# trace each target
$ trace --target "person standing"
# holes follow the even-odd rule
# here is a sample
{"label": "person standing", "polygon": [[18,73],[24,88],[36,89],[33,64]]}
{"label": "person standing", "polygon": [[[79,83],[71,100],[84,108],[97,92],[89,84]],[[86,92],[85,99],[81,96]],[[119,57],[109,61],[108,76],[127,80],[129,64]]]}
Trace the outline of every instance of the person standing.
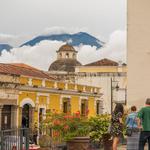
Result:
{"label": "person standing", "polygon": [[113,137],[113,147],[112,145],[113,150],[117,150],[117,147],[119,143],[119,141],[123,134],[123,123],[122,118],[124,113],[124,109],[122,104],[116,104],[116,105],[111,117],[111,128],[110,132]]}
{"label": "person standing", "polygon": [[141,108],[141,109],[138,114],[138,119],[139,117],[138,122],[139,129],[140,127],[141,129],[142,130],[140,134],[139,145],[139,150],[144,150],[144,147],[147,141],[148,141],[148,147],[150,150],[150,98],[147,98],[146,101],[145,105],[146,105],[145,107]]}
{"label": "person standing", "polygon": [[137,120],[137,114],[136,110],[137,110],[136,106],[132,106],[131,109],[131,113],[127,116],[126,123],[127,128],[131,129],[132,131],[132,135],[127,137],[127,150],[138,150],[139,140],[139,132]]}

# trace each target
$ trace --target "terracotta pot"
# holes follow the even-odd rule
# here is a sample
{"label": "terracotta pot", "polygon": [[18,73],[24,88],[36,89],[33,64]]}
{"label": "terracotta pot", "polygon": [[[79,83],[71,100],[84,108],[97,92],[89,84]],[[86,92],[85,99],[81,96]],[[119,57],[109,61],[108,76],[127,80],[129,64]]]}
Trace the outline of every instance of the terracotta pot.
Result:
{"label": "terracotta pot", "polygon": [[88,137],[74,137],[76,138],[71,139],[73,140],[67,141],[67,149],[70,150],[89,150],[90,148],[90,138]]}
{"label": "terracotta pot", "polygon": [[112,140],[108,139],[110,140],[104,141],[103,146],[104,146],[104,150],[112,150],[112,146],[113,140]]}
{"label": "terracotta pot", "polygon": [[52,150],[48,147],[43,147],[45,148],[40,148],[37,150]]}

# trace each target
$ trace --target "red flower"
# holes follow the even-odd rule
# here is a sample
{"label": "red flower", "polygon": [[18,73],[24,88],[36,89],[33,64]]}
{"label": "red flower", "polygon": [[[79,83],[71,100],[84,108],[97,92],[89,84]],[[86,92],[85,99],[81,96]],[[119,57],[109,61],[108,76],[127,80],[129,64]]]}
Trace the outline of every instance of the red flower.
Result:
{"label": "red flower", "polygon": [[79,118],[80,118],[80,111],[77,111],[75,114],[76,117]]}
{"label": "red flower", "polygon": [[53,136],[55,137],[57,137],[61,134],[57,131],[53,131]]}
{"label": "red flower", "polygon": [[60,125],[61,121],[60,123],[60,120],[54,120],[53,124],[56,125]]}
{"label": "red flower", "polygon": [[64,129],[66,132],[69,128],[69,126],[68,125],[64,125]]}
{"label": "red flower", "polygon": [[65,114],[64,119],[72,119],[74,117],[71,115],[66,115]]}

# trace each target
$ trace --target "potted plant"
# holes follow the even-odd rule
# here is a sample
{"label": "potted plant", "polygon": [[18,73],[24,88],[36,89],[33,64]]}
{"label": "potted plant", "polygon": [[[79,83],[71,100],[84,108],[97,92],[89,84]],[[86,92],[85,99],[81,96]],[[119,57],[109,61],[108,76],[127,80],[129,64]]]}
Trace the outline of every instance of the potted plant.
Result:
{"label": "potted plant", "polygon": [[95,143],[99,143],[99,145],[102,145],[104,149],[105,150],[111,150],[112,148],[112,141],[111,136],[108,132],[108,128],[110,123],[110,115],[106,114],[101,114],[103,115],[99,115],[95,117],[91,117],[89,120],[90,128],[90,136],[91,140]]}
{"label": "potted plant", "polygon": [[89,132],[89,126],[87,117],[83,117],[81,116],[79,111],[77,112],[72,114],[70,113],[66,114],[62,113],[49,113],[47,116],[47,127],[51,128],[52,130],[52,136],[55,141],[57,141],[57,143],[61,143],[66,142],[67,144],[67,148],[70,150],[75,150],[80,149],[80,150],[84,149],[88,149],[90,144],[90,140],[88,136]]}
{"label": "potted plant", "polygon": [[40,150],[50,150],[51,144],[51,140],[49,135],[41,135],[39,138],[39,140]]}

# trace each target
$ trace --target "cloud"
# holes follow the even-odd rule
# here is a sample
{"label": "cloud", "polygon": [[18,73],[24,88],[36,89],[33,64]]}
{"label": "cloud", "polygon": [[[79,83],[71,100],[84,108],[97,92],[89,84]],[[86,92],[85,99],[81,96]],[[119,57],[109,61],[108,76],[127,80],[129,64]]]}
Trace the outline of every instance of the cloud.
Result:
{"label": "cloud", "polygon": [[113,60],[118,61],[126,62],[126,50],[127,52],[126,45],[126,31],[123,31],[119,30],[114,32],[110,35],[110,37],[108,41],[104,46],[104,47],[98,50],[97,51],[96,47],[87,46],[82,46],[82,48],[79,48],[79,53],[78,57],[80,61],[84,64],[85,64],[99,60],[104,58],[108,58]]}
{"label": "cloud", "polygon": [[[28,46],[24,46],[19,48],[14,48],[9,52],[8,52],[4,50],[0,58],[0,62],[5,63],[10,63],[14,62],[25,63],[43,70],[47,70],[51,63],[57,59],[56,52],[59,48],[61,45],[65,44],[65,43],[57,41],[47,41],[45,40],[32,47]],[[126,62],[126,32],[124,31],[116,31],[111,34],[107,44],[102,48],[98,50],[97,51],[96,47],[92,47],[88,45],[82,45],[79,47],[75,47],[76,50],[78,50],[78,60],[83,64],[85,64],[93,62],[104,58],[108,58],[117,61],[123,60],[121,61]]]}
{"label": "cloud", "polygon": [[42,34],[46,35],[49,34],[47,35],[54,34],[60,34],[67,33],[71,34],[79,32],[83,31],[81,32],[88,32],[88,29],[85,27],[81,28],[73,27],[66,28],[66,27],[55,26],[53,27],[48,27],[44,30]]}
{"label": "cloud", "polygon": [[17,36],[6,34],[2,34],[1,32],[0,37],[0,43],[11,43],[18,38],[17,37]]}
{"label": "cloud", "polygon": [[46,40],[41,42],[35,46],[31,47],[29,46],[25,46],[18,48],[14,48],[9,52],[8,52],[4,50],[3,52],[2,50],[2,54],[0,58],[0,62],[11,63],[16,63],[14,62],[21,63],[25,63],[38,68],[41,69],[47,70],[51,62],[52,63],[56,58],[56,50],[58,50],[61,45],[64,44],[64,43],[56,41],[46,41]]}
{"label": "cloud", "polygon": [[0,33],[0,44],[8,44],[14,47],[21,45],[22,43],[28,39],[33,37],[33,35],[13,35]]}

